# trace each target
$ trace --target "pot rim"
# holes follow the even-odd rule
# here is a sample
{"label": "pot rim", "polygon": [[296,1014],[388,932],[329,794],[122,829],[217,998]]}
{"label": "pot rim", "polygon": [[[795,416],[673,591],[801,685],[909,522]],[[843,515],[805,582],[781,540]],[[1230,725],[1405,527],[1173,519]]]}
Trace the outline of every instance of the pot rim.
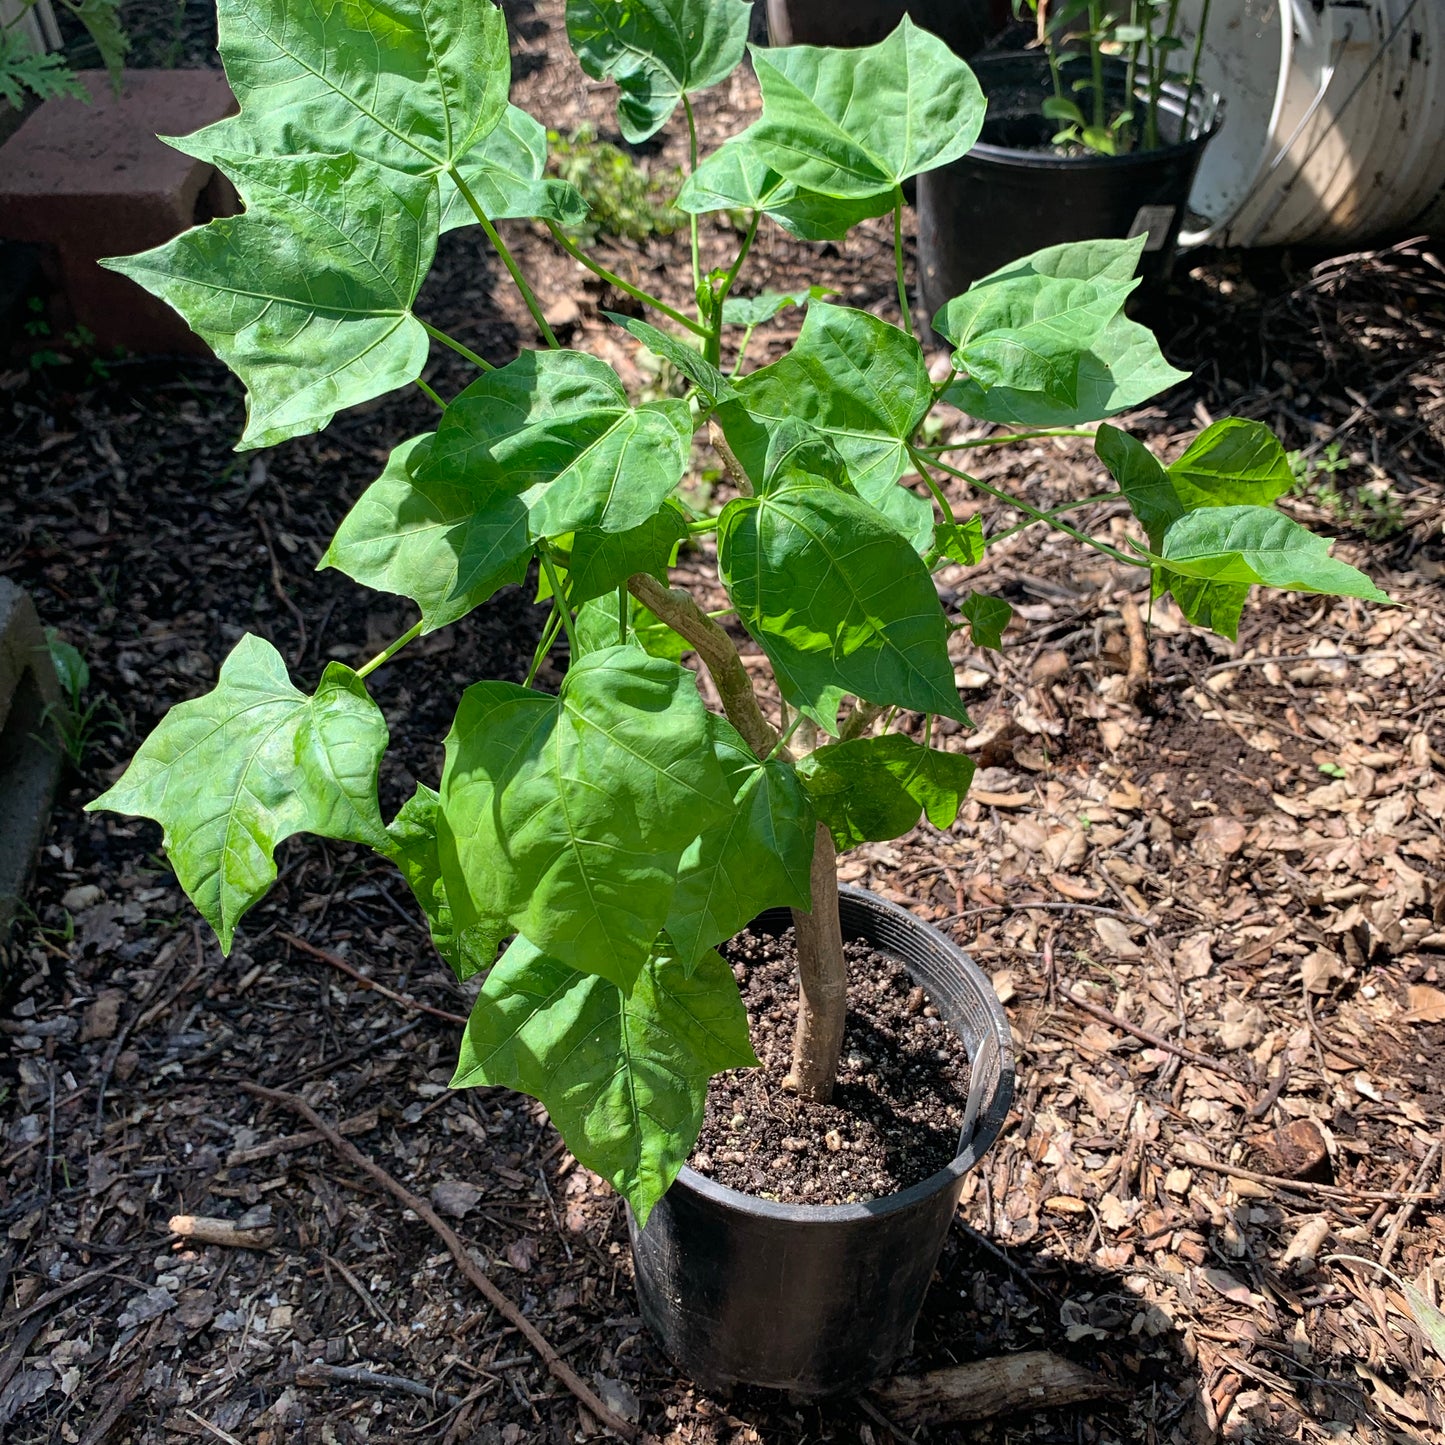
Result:
{"label": "pot rim", "polygon": [[[865,889],[840,884],[839,897],[867,901],[868,906],[918,930],[927,930],[943,942],[967,976],[972,974],[991,1027],[990,1036],[998,1050],[1000,1077],[991,1102],[980,1109],[970,1141],[947,1165],[905,1189],[865,1202],[825,1205],[791,1204],[764,1199],[713,1181],[684,1164],[674,1182],[719,1205],[741,1213],[807,1226],[822,1226],[855,1222],[905,1211],[933,1195],[945,1191],[972,1169],[997,1139],[1012,1105],[1015,1078],[1010,1023],[987,977],[958,945],[908,910]],[[971,1067],[982,1049],[982,1044],[970,1060]]]}
{"label": "pot rim", "polygon": [[[1026,169],[1087,171],[1097,169],[1122,170],[1169,163],[1203,149],[1223,125],[1226,106],[1220,93],[1199,89],[1199,101],[1188,108],[1198,110],[1201,116],[1199,128],[1191,138],[1148,150],[1138,150],[1114,156],[1092,153],[1072,156],[978,141],[961,160],[980,158],[994,164]],[[991,70],[1026,63],[1037,72],[1047,70],[1047,58],[1041,50],[997,51],[975,57],[970,63],[981,83]],[[1160,96],[1174,102],[1177,110],[1187,103],[1181,84],[1166,81]],[[1121,79],[1121,67],[1114,57],[1106,57],[1106,68],[1113,78]]]}

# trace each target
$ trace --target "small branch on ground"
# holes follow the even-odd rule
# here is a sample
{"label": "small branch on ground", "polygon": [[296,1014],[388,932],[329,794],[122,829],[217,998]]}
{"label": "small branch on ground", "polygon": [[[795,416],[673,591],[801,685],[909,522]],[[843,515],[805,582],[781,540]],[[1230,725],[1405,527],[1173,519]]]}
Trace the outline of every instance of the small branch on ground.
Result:
{"label": "small branch on ground", "polygon": [[276,1232],[273,1227],[244,1227],[231,1220],[219,1217],[184,1215],[174,1215],[168,1220],[171,1234],[205,1244],[256,1249],[267,1249],[274,1243]]}
{"label": "small branch on ground", "polygon": [[301,1098],[243,1080],[241,1087],[254,1096],[271,1101],[299,1115],[321,1134],[335,1152],[364,1173],[425,1222],[440,1238],[463,1274],[490,1304],[526,1339],[552,1375],[582,1403],[598,1422],[621,1438],[630,1441],[636,1437],[635,1427],[611,1410],[563,1360],[520,1309],[492,1281],[480,1267],[459,1235],[445,1223],[428,1202],[409,1190],[327,1124],[316,1111]]}
{"label": "small branch on ground", "polygon": [[1143,708],[1149,704],[1149,656],[1146,629],[1138,606],[1132,596],[1125,595],[1121,607],[1128,647],[1128,662],[1125,677],[1125,694],[1130,703],[1136,707]]}
{"label": "small branch on ground", "polygon": [[1226,1063],[1178,1044],[1158,1034],[1132,1024],[1118,1015],[1070,992],[1063,995],[1073,1006],[1104,1023],[1128,1033],[1146,1043],[1172,1054],[1188,1063],[1210,1070],[1241,1084],[1246,1083],[1237,1070]]}
{"label": "small branch on ground", "polygon": [[916,1376],[898,1376],[873,1389],[873,1395],[889,1412],[906,1420],[911,1425],[976,1421],[1024,1410],[1036,1411],[1121,1395],[1119,1385],[1073,1362],[1048,1352],[1035,1351],[977,1361]]}
{"label": "small branch on ground", "polygon": [[287,943],[343,972],[356,981],[365,989],[373,990],[403,1007],[428,1014],[439,1019],[465,1027],[468,1021],[465,1017],[427,1004],[396,992],[357,970],[338,955],[318,947],[288,932],[279,932],[277,936]]}
{"label": "small branch on ground", "polygon": [[335,1384],[349,1385],[401,1393],[424,1400],[439,1408],[450,1410],[459,1409],[465,1402],[465,1398],[404,1377],[380,1373],[357,1367],[334,1366],[321,1363],[308,1363],[297,1367],[295,1378],[298,1385],[314,1388],[325,1388]]}

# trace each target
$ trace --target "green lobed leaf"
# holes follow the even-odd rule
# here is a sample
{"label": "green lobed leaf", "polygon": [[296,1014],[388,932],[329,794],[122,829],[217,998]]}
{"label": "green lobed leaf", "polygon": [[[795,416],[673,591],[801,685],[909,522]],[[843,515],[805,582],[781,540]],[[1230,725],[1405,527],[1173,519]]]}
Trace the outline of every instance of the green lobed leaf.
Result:
{"label": "green lobed leaf", "polygon": [[665,580],[677,547],[687,537],[687,520],[680,507],[670,499],[651,518],[624,532],[579,531],[574,535],[569,570],[570,585],[569,596],[574,605],[614,592],[634,574],[641,572]]}
{"label": "green lobed leaf", "polygon": [[607,318],[623,328],[651,352],[669,362],[696,386],[712,407],[733,396],[732,382],[687,342],[660,329],[643,320],[605,311]]}
{"label": "green lobed leaf", "polygon": [[811,806],[793,767],[780,759],[761,761],[725,720],[709,714],[713,745],[733,800],[733,810],[724,822],[701,833],[683,856],[666,929],[682,962],[689,968],[714,945],[729,938],[769,907],[810,908],[810,870],[815,838],[815,822]]}
{"label": "green lobed leaf", "polygon": [[218,0],[218,47],[241,112],[172,143],[187,154],[212,162],[225,155],[351,154],[398,171],[429,176],[465,159],[504,117],[510,80],[510,61],[505,16],[490,0],[463,7],[444,0],[323,0],[300,6],[281,0]]}
{"label": "green lobed leaf", "polygon": [[106,260],[103,265],[129,276],[173,306],[247,387],[247,423],[238,448],[265,446],[325,428],[337,411],[377,397],[419,377],[430,341],[410,309],[432,260],[437,228],[436,180],[389,171],[352,156],[311,156],[276,160],[227,158],[224,169],[238,182],[247,201],[246,213],[185,232],[165,245],[132,257]]}
{"label": "green lobed leaf", "polygon": [[441,480],[424,467],[435,434],[424,434],[394,448],[382,475],[368,488],[346,516],[317,568],[334,567],[366,586],[411,598],[421,607],[424,634],[460,619],[504,586],[523,581],[532,553],[526,505],[517,497],[498,488],[492,478]]}
{"label": "green lobed leaf", "polygon": [[819,195],[787,181],[738,139],[726,142],[700,163],[683,185],[677,201],[679,208],[695,215],[721,210],[760,209],[796,238],[816,242],[842,240],[857,223],[892,210],[893,196],[889,191],[859,199]]}
{"label": "green lobed leaf", "polygon": [[1262,423],[1239,418],[1225,418],[1201,432],[1184,454],[1167,468],[1169,479],[1186,512],[1200,507],[1240,504],[1268,505],[1291,490],[1294,480],[1286,451],[1274,433]]}
{"label": "green lobed leaf", "polygon": [[730,296],[723,303],[723,320],[727,325],[761,326],[788,307],[804,307],[811,301],[818,301],[830,295],[837,294],[835,288],[815,284],[803,290],[782,293],[766,291],[751,297],[742,298]]}
{"label": "green lobed leaf", "polygon": [[747,1018],[730,969],[716,953],[707,953],[691,972],[665,953],[650,957],[628,996],[606,979],[579,973],[519,937],[487,977],[469,1020],[452,1086],[494,1085],[516,1089],[542,1101],[576,1159],[608,1180],[627,1199],[640,1228],[686,1161],[701,1130],[709,1078],[715,1073],[758,1064],[748,1039]]}
{"label": "green lobed leaf", "polygon": [[996,386],[1023,393],[1039,393],[1062,408],[1078,407],[1080,369],[1139,282],[1133,274],[1146,237],[1092,241],[1048,248],[982,279],[941,309],[933,325],[955,345],[954,364],[985,392]]}
{"label": "green lobed leaf", "polygon": [[684,95],[713,86],[727,77],[743,59],[752,8],[739,0],[566,0],[566,23],[569,40],[585,71],[595,79],[613,79],[619,87],[618,118],[625,139],[635,144],[646,140],[665,124]]}
{"label": "green lobed leaf", "polygon": [[751,49],[762,94],[763,115],[737,139],[771,168],[803,189],[834,197],[864,198],[892,192],[904,179],[955,160],[972,148],[982,124],[986,102],[971,70],[933,34],[917,28],[906,15],[891,35],[877,45],[849,50],[803,46]]}
{"label": "green lobed leaf", "polygon": [[1070,398],[1044,388],[1045,373],[1021,366],[1013,376],[997,356],[984,358],[985,377],[965,376],[952,382],[944,398],[980,420],[1027,426],[1072,426],[1098,420],[1136,406],[1187,377],[1166,362],[1151,331],[1125,317],[1113,303],[1134,288],[1133,272],[1143,237],[1129,241],[1086,241],[1044,248],[976,281],[963,296],[948,303],[934,319],[934,327],[957,348],[1001,323],[1041,344],[1049,338],[1049,307],[1060,307],[1066,341],[1048,350],[1055,361],[1072,353]]}
{"label": "green lobed leaf", "polygon": [[915,550],[869,505],[827,480],[796,474],[768,495],[734,499],[720,515],[719,570],[744,626],[766,651],[786,699],[830,733],[837,733],[837,709],[848,692],[868,701],[967,720],[954,685],[943,616],[931,578]]}
{"label": "green lobed leaf", "polygon": [[[537,219],[568,227],[578,226],[587,217],[588,205],[574,184],[545,175],[548,156],[546,128],[519,107],[508,104],[498,125],[477,143],[458,166],[464,182],[490,220],[511,219]],[[442,202],[440,228],[443,232],[478,223],[476,216],[449,176],[440,177]]]}
{"label": "green lobed leaf", "polygon": [[961,522],[939,522],[934,529],[933,549],[940,556],[960,565],[971,566],[977,565],[985,556],[986,544],[981,517],[974,515]]}
{"label": "green lobed leaf", "polygon": [[730,445],[750,477],[763,477],[772,432],[784,422],[801,423],[822,433],[838,452],[859,495],[889,518],[918,550],[927,551],[933,540],[932,502],[896,484],[909,465],[908,442],[934,401],[924,353],[915,338],[884,321],[860,311],[816,301],[809,305],[798,341],[786,356],[735,383],[736,399],[719,408],[718,419]]}
{"label": "green lobed leaf", "polygon": [[508,365],[484,374],[449,404],[419,475],[427,480],[474,488],[487,487],[516,497],[525,510],[532,539],[557,538],[584,528],[621,533],[650,519],[681,480],[690,454],[694,420],[685,402],[670,399],[631,407],[618,377],[604,362],[584,353],[560,350],[524,353]]}
{"label": "green lobed leaf", "polygon": [[301,831],[367,844],[386,852],[390,846],[377,801],[377,771],[388,740],[385,720],[354,671],[338,662],[329,663],[314,697],[303,694],[291,684],[282,658],[269,643],[248,633],[223,663],[214,691],[173,707],[141,746],[120,780],[86,807],[152,818],[162,824],[164,844],[182,887],[217,933],[224,954],[229,952],[238,919],[268,891],[276,876],[274,850],[281,841]]}
{"label": "green lobed leaf", "polygon": [[[1255,501],[1267,504],[1288,489],[1292,479],[1283,449],[1267,428],[1257,423],[1227,420],[1205,430],[1177,463],[1166,469],[1142,442],[1107,424],[1101,425],[1095,437],[1095,451],[1114,476],[1157,553],[1170,526],[1191,510]],[[1170,591],[1187,620],[1233,640],[1249,589],[1249,583],[1204,580],[1161,567],[1154,568],[1155,592]]]}
{"label": "green lobed leaf", "polygon": [[827,825],[839,850],[850,848],[866,841],[888,841],[911,831],[924,814],[940,831],[952,825],[976,770],[973,759],[962,753],[950,753],[924,747],[899,734],[886,734],[822,746],[799,761],[797,771],[820,820]]}
{"label": "green lobed leaf", "polygon": [[1272,507],[1234,505],[1199,509],[1181,517],[1166,530],[1158,557],[1168,571],[1212,582],[1267,585],[1283,589],[1352,597],[1389,604],[1391,599],[1357,569],[1328,555],[1334,539],[1318,536]]}
{"label": "green lobed leaf", "polygon": [[464,981],[485,967],[490,960],[478,958],[455,927],[443,880],[437,838],[438,793],[422,783],[387,827],[390,843],[390,857],[402,873],[426,917],[433,944],[459,979]]}
{"label": "green lobed leaf", "polygon": [[467,690],[447,739],[439,843],[446,888],[458,926],[476,930],[479,952],[490,959],[503,936],[519,931],[570,966],[630,989],[669,913],[680,857],[700,831],[726,818],[733,804],[710,742],[706,716],[692,672],[630,646],[610,646],[574,660],[556,697],[503,682],[480,683]]}
{"label": "green lobed leaf", "polygon": [[971,638],[976,646],[1001,652],[1003,635],[1013,616],[1012,606],[1002,599],[970,591],[958,603],[960,613],[967,619]]}

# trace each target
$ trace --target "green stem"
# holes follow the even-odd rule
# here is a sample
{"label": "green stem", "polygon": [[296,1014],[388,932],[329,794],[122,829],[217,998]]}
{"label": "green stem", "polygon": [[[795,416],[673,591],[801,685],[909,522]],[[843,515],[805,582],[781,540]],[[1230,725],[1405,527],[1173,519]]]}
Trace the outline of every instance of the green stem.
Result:
{"label": "green stem", "polygon": [[474,215],[510,274],[549,349],[560,349],[560,344],[545,317],[536,296],[506,245],[456,167],[448,167],[448,174]]}
{"label": "green stem", "polygon": [[[1156,45],[1151,66],[1151,84],[1149,104],[1146,118],[1147,126],[1146,149],[1157,149],[1160,145],[1158,122],[1159,102],[1167,66],[1167,52]],[[1161,39],[1174,36],[1180,0],[1170,0],[1164,23]]]}
{"label": "green stem", "polygon": [[550,651],[561,628],[560,609],[559,601],[554,593],[554,605],[545,625],[524,683],[524,687],[531,687],[544,660]]}
{"label": "green stem", "polygon": [[1059,437],[1094,437],[1096,432],[1084,429],[1041,429],[1031,431],[1015,432],[936,446],[925,446],[917,449],[925,455],[941,455],[952,451],[974,449],[1002,445],[1018,441]]}
{"label": "green stem", "polygon": [[[690,216],[690,240],[694,298],[698,296],[702,279],[699,238],[699,217],[693,212]],[[698,138],[694,112],[688,96],[684,92],[682,100],[689,136],[689,175],[696,171],[698,163]],[[703,320],[699,299],[699,321]]]}
{"label": "green stem", "polygon": [[698,336],[705,338],[709,335],[708,329],[693,319],[674,309],[656,297],[618,276],[593,260],[567,237],[555,223],[548,222],[548,227],[556,241],[568,254],[600,278],[637,301],[649,306]]}
{"label": "green stem", "polygon": [[422,378],[418,377],[415,382],[419,389],[443,411],[447,410],[447,404],[433,388]]}
{"label": "green stem", "polygon": [[1089,19],[1090,31],[1089,40],[1093,97],[1093,123],[1096,130],[1102,132],[1107,130],[1106,100],[1104,86],[1104,60],[1101,45],[1101,33],[1103,29],[1104,19],[1101,0],[1089,0]]}
{"label": "green stem", "polygon": [[947,474],[964,481],[978,490],[1020,510],[1037,521],[1042,521],[1112,559],[1133,567],[1148,567],[1150,563],[1132,557],[1050,516],[1045,512],[1020,498],[994,487],[971,475],[935,459],[934,464]]}
{"label": "green stem", "polygon": [[901,186],[895,186],[894,209],[894,246],[897,288],[904,329],[911,336],[915,333],[906,291],[902,230],[902,222],[904,199]]}
{"label": "green stem", "polygon": [[721,338],[723,323],[723,312],[727,298],[756,237],[762,212],[753,210],[749,227],[736,258],[723,279],[715,297],[716,312],[712,328],[704,349],[705,358],[716,367],[720,362]]}
{"label": "green stem", "polygon": [[718,529],[719,519],[714,516],[689,523],[687,529],[690,534],[703,534]]}
{"label": "green stem", "polygon": [[[1136,105],[1136,92],[1138,64],[1143,43],[1142,39],[1131,42],[1125,85],[1125,104],[1132,111]],[[1137,28],[1139,22],[1139,0],[1130,0],[1129,24]],[[1134,134],[1138,133],[1137,119],[1131,123]]]}
{"label": "green stem", "polygon": [[803,714],[797,713],[786,726],[766,760],[771,761],[780,755],[786,747],[791,738],[805,719]]}
{"label": "green stem", "polygon": [[567,636],[572,659],[575,660],[581,655],[569,606],[560,579],[550,555],[545,551],[540,551],[539,557],[554,597],[558,602],[558,611]]}
{"label": "green stem", "polygon": [[412,627],[386,647],[383,651],[359,668],[356,673],[357,678],[364,679],[385,663],[401,649],[417,637],[421,632],[424,624],[424,620],[418,620]]}
{"label": "green stem", "polygon": [[482,370],[495,370],[494,365],[486,360],[463,344],[424,320],[418,319],[428,335],[457,353]]}
{"label": "green stem", "polygon": [[1185,102],[1184,131],[1179,139],[1184,140],[1188,136],[1189,110],[1193,99],[1205,35],[1209,17],[1211,0],[1202,0],[1199,16],[1195,42],[1185,94]]}
{"label": "green stem", "polygon": [[629,596],[624,583],[618,587],[618,611],[619,645],[627,644],[628,632]]}
{"label": "green stem", "polygon": [[1027,529],[1041,520],[1049,521],[1065,512],[1104,502],[1117,500],[1121,494],[1115,492],[1098,494],[1079,500],[1070,502],[1049,510],[1040,517],[1034,518],[1010,528],[989,538],[989,545],[991,546]]}
{"label": "green stem", "polygon": [[740,374],[749,343],[756,328],[756,323],[746,325],[740,342],[736,361],[730,377],[736,379]]}

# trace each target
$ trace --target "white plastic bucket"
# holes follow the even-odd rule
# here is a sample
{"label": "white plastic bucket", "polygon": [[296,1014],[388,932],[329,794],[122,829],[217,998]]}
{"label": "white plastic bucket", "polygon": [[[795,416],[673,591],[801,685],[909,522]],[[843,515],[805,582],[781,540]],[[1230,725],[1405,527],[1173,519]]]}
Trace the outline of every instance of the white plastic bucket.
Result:
{"label": "white plastic bucket", "polygon": [[[1199,74],[1201,84],[1224,94],[1225,125],[1203,158],[1190,204],[1198,223],[1181,234],[1181,244],[1278,245],[1305,242],[1355,241],[1402,230],[1445,230],[1445,2],[1425,0],[1213,0]],[[1202,0],[1183,0],[1181,16],[1190,54]]]}

